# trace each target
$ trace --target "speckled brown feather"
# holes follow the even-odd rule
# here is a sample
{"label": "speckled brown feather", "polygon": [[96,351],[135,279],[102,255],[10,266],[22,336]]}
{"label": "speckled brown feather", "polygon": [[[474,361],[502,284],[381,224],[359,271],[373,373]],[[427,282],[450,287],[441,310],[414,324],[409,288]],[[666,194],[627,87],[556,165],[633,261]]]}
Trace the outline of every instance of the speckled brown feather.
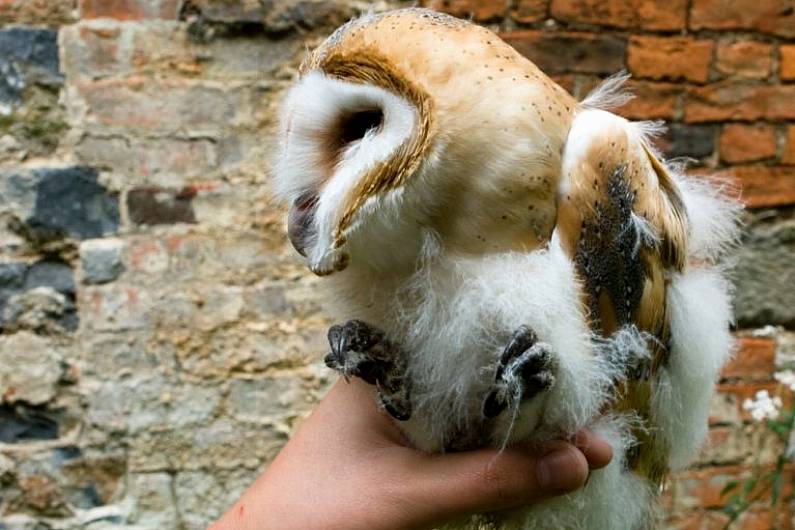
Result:
{"label": "speckled brown feather", "polygon": [[[570,191],[561,201],[558,218],[558,229],[565,249],[575,262],[583,281],[584,305],[589,308],[591,324],[606,337],[624,325],[633,324],[657,338],[649,345],[653,356],[649,367],[644,367],[618,383],[618,399],[610,405],[614,411],[635,411],[647,424],[634,433],[639,443],[629,458],[632,470],[659,484],[667,472],[667,450],[655,438],[650,409],[652,392],[651,377],[666,361],[669,338],[666,292],[669,272],[683,270],[686,253],[686,222],[684,206],[671,176],[642,140],[628,137],[626,130],[608,127],[583,155],[573,174],[567,176],[572,184]],[[631,225],[626,212],[632,213],[647,221],[660,239],[655,243],[639,244],[636,254],[626,248],[638,234],[621,243]],[[627,292],[615,292],[617,287]]]}

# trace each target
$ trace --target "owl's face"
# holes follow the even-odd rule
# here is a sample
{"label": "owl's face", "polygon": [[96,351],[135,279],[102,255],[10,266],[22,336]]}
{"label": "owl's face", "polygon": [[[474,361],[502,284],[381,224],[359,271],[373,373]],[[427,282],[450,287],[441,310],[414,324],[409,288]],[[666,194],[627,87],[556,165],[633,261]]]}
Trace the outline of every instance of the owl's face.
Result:
{"label": "owl's face", "polygon": [[425,10],[411,9],[358,19],[339,29],[303,63],[299,81],[290,90],[284,104],[282,120],[282,147],[276,168],[277,189],[289,202],[288,235],[315,274],[324,275],[353,266],[382,270],[411,267],[420,251],[423,230],[434,233],[444,244],[466,253],[536,246],[547,239],[554,223],[555,195],[560,153],[574,105],[569,96],[487,29]]}

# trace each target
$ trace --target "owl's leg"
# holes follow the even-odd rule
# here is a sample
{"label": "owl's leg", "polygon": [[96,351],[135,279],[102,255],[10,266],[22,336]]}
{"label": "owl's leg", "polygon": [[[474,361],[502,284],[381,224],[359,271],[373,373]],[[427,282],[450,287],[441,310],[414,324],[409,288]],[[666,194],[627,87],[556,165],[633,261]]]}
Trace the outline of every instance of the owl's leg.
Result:
{"label": "owl's leg", "polygon": [[351,320],[344,324],[332,326],[327,335],[332,350],[324,359],[326,365],[335,370],[345,377],[358,377],[370,384],[377,386],[380,400],[386,411],[397,420],[404,421],[411,417],[410,386],[406,373],[406,357],[399,347],[386,339],[384,333],[376,328],[359,320]]}
{"label": "owl's leg", "polygon": [[510,405],[514,405],[521,401],[527,400],[552,387],[555,382],[555,358],[547,344],[539,342],[535,332],[526,326],[521,326],[513,335],[504,350],[498,362],[494,384],[484,402],[483,413],[486,418],[494,418]]}

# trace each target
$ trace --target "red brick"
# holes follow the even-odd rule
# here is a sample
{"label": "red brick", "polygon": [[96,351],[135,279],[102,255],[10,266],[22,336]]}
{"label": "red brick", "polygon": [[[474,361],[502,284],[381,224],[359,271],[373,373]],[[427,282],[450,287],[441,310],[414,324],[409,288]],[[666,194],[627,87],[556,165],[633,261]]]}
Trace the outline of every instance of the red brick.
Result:
{"label": "red brick", "polygon": [[679,85],[664,83],[637,81],[630,80],[626,86],[636,97],[620,108],[616,109],[616,113],[631,119],[670,119],[674,117],[676,110],[677,102],[681,89]]}
{"label": "red brick", "polygon": [[633,37],[629,44],[627,61],[630,72],[636,76],[658,80],[665,79],[676,80],[683,79],[696,82],[706,82],[709,77],[709,66],[711,61],[714,45],[712,41],[680,37],[663,38],[659,37]]}
{"label": "red brick", "polygon": [[561,86],[568,92],[571,94],[574,94],[575,84],[575,77],[572,75],[567,75],[564,74],[560,75],[554,75],[550,76],[552,80]]}
{"label": "red brick", "polygon": [[732,76],[761,79],[766,78],[771,74],[773,45],[755,41],[740,41],[732,43],[719,43],[717,50],[715,68],[720,73],[727,76]]}
{"label": "red brick", "polygon": [[[757,208],[790,205],[795,203],[795,166],[765,166],[751,165],[749,166],[737,166],[718,171],[712,170],[709,173],[718,177],[733,181],[741,190],[743,203],[749,208]],[[691,172],[697,175],[706,171],[697,169]]]}
{"label": "red brick", "polygon": [[567,22],[602,25],[623,28],[637,28],[657,30],[675,30],[683,28],[686,20],[687,0],[615,0],[611,1],[597,0],[552,0],[551,7],[551,17]]}
{"label": "red brick", "polygon": [[780,71],[779,75],[782,80],[791,81],[795,80],[795,45],[782,45],[780,49]]}
{"label": "red brick", "polygon": [[426,0],[420,3],[426,7],[442,12],[448,13],[457,17],[468,19],[471,18],[476,21],[483,22],[498,20],[504,16],[507,9],[507,3],[503,0]]}
{"label": "red brick", "polygon": [[691,29],[753,30],[788,37],[795,37],[795,11],[788,0],[693,0],[690,17],[690,25]]}
{"label": "red brick", "polygon": [[609,35],[575,32],[516,31],[500,35],[503,39],[549,74],[560,73],[578,73],[611,74],[623,68],[626,43],[623,39]]}
{"label": "red brick", "polygon": [[535,22],[547,18],[548,6],[549,0],[518,0],[511,12],[512,18],[520,22],[528,23]]}
{"label": "red brick", "polygon": [[781,158],[781,163],[786,164],[795,164],[795,125],[790,125],[787,130],[784,148]]}
{"label": "red brick", "polygon": [[720,512],[704,510],[691,510],[684,516],[675,517],[666,521],[666,530],[724,530],[729,519],[728,516]]}
{"label": "red brick", "polygon": [[795,119],[795,85],[774,85],[744,84],[731,81],[726,81],[709,85],[690,88],[685,102],[684,113],[685,122],[700,122],[734,120],[756,120],[764,118],[775,120]]}
{"label": "red brick", "polygon": [[775,341],[769,338],[749,337],[740,337],[738,341],[738,348],[733,358],[722,368],[722,377],[727,378],[762,379],[770,380],[775,370]]}
{"label": "red brick", "polygon": [[752,125],[730,124],[725,126],[720,138],[720,156],[723,161],[730,163],[752,162],[774,157],[777,149],[776,140],[776,131],[772,126],[764,124]]}
{"label": "red brick", "polygon": [[[743,480],[751,476],[751,469],[741,466],[726,466],[724,467],[713,467],[708,469],[687,471],[679,474],[677,482],[677,496],[681,508],[722,508],[730,496],[721,494],[723,489],[730,481]],[[791,478],[792,474],[792,468],[789,464],[784,471],[785,480],[782,490],[782,498],[787,498],[792,492]],[[762,489],[764,485],[760,483],[758,490],[754,490],[752,494],[761,494],[761,499],[769,499]],[[765,473],[770,470],[771,466],[762,466],[761,472]]]}
{"label": "red brick", "polygon": [[79,0],[81,18],[85,19],[98,18],[112,18],[122,20],[161,19],[174,20],[178,19],[180,0]]}

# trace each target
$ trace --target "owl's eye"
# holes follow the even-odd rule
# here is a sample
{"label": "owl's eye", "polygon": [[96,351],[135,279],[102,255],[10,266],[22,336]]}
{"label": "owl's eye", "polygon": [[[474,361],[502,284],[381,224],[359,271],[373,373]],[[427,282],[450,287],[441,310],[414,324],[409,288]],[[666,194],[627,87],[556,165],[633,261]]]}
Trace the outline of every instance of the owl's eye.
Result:
{"label": "owl's eye", "polygon": [[367,109],[352,113],[343,117],[339,127],[338,140],[342,145],[346,145],[355,141],[360,140],[371,130],[380,127],[383,121],[383,111],[380,109]]}

